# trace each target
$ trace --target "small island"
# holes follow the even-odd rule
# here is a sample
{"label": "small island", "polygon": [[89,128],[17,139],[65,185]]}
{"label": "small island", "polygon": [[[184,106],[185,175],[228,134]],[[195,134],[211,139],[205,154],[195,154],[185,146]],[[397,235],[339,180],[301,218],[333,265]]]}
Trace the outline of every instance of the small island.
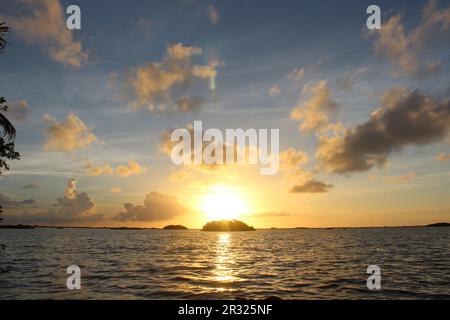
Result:
{"label": "small island", "polygon": [[182,225],[168,225],[163,228],[165,230],[188,230],[188,228]]}
{"label": "small island", "polygon": [[134,227],[112,227],[108,229],[112,230],[144,230],[144,228]]}
{"label": "small island", "polygon": [[213,221],[209,222],[203,226],[202,231],[219,231],[223,232],[232,231],[255,231],[255,229],[251,226],[249,226],[243,222],[238,220],[223,220],[219,221]]}
{"label": "small island", "polygon": [[439,222],[441,223],[436,223],[427,225],[426,227],[450,227],[450,223],[444,222]]}
{"label": "small island", "polygon": [[0,228],[3,229],[34,229],[35,227],[36,226],[28,225],[19,224],[17,225],[0,225]]}

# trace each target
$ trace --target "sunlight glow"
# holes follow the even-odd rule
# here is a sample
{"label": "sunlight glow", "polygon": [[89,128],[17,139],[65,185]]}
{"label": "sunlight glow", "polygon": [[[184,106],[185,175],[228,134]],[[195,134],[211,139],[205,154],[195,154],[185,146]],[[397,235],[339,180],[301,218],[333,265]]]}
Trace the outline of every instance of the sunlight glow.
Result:
{"label": "sunlight glow", "polygon": [[215,220],[232,219],[237,219],[239,216],[248,212],[248,208],[246,203],[241,196],[237,191],[227,186],[221,185],[216,185],[211,187],[211,190],[202,198],[200,206],[202,211],[207,215],[209,219]]}

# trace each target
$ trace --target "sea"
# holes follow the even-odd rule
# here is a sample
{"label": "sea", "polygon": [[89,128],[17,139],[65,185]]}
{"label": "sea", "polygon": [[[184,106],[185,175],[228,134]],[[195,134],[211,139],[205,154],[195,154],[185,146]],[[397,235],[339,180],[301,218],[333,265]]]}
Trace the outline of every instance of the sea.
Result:
{"label": "sea", "polygon": [[[127,230],[66,228],[0,229],[0,267],[0,299],[369,299],[450,299],[450,227],[403,227],[396,228],[276,229],[247,232],[206,232],[198,230],[161,230],[155,229]],[[70,266],[79,267],[79,289],[71,287],[74,274]],[[374,287],[375,277],[379,285]]]}

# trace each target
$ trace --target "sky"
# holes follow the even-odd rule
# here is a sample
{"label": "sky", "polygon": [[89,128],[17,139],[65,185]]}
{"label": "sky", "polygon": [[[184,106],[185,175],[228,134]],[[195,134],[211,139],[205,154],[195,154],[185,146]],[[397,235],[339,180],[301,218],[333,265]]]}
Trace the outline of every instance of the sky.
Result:
{"label": "sky", "polygon": [[[0,205],[4,208],[4,224],[18,223],[48,225],[156,227],[180,223],[190,228],[200,228],[212,218],[237,218],[259,228],[279,227],[378,226],[416,225],[450,220],[450,77],[450,1],[376,1],[381,10],[381,30],[369,30],[366,26],[368,1],[210,1],[190,0],[168,1],[119,1],[1,0],[0,19],[10,27],[7,50],[0,56],[0,94],[6,97],[9,107],[6,114],[17,128],[16,147],[22,159],[10,162],[11,170],[3,173],[0,182]],[[280,129],[280,169],[277,175],[263,176],[256,165],[174,165],[170,157],[170,133],[177,128],[190,128],[194,121],[203,121],[203,128],[234,129]],[[68,30],[66,8],[74,3],[81,9],[81,30]]]}

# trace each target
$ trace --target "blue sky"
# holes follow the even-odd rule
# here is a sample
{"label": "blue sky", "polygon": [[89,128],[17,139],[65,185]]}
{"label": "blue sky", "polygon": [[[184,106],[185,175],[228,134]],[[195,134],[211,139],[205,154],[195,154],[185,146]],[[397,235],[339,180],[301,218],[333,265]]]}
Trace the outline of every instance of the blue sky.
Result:
{"label": "blue sky", "polygon": [[[267,219],[251,220],[257,226],[335,225],[412,224],[450,218],[450,204],[448,194],[449,161],[435,159],[437,155],[449,153],[449,139],[440,134],[425,143],[408,142],[389,153],[385,167],[339,173],[315,169],[320,162],[316,155],[320,132],[299,132],[299,121],[292,118],[292,109],[310,99],[304,89],[324,81],[338,107],[332,115],[332,121],[350,129],[369,120],[372,112],[380,106],[380,97],[393,87],[403,87],[407,91],[417,90],[445,104],[450,95],[448,23],[450,2],[441,0],[433,7],[432,16],[442,19],[428,27],[422,16],[426,1],[378,1],[382,14],[383,28],[398,14],[411,51],[400,51],[380,36],[386,29],[370,36],[365,26],[369,1],[185,1],[77,1],[82,13],[82,29],[74,31],[61,30],[61,37],[80,44],[87,57],[79,67],[50,57],[48,49],[58,36],[45,38],[40,42],[28,40],[24,21],[39,9],[18,1],[8,1],[0,15],[11,26],[10,45],[0,59],[0,92],[12,104],[25,100],[30,112],[26,120],[15,123],[18,131],[16,146],[23,158],[11,164],[12,168],[0,182],[0,192],[12,202],[31,198],[37,202],[33,207],[11,204],[9,211],[16,221],[32,222],[36,215],[47,214],[57,198],[64,197],[69,179],[77,178],[76,190],[87,194],[95,206],[83,207],[76,219],[63,222],[71,224],[88,224],[87,215],[104,215],[95,224],[143,224],[147,226],[159,226],[174,219],[192,226],[200,226],[204,218],[194,207],[215,177],[196,177],[194,182],[207,180],[201,188],[190,181],[174,182],[167,177],[179,170],[159,148],[163,130],[185,127],[195,120],[202,120],[207,128],[280,128],[280,152],[290,148],[307,153],[310,161],[297,167],[311,179],[332,185],[332,190],[321,194],[298,194],[289,192],[291,185],[301,183],[282,177],[256,178],[249,172],[239,173],[230,185],[251,200],[253,214],[284,212]],[[178,88],[182,93],[201,96],[205,104],[197,111],[160,114],[141,108],[132,111],[130,104],[133,99],[123,94],[121,86],[132,70],[163,60],[168,47],[175,44],[202,49],[200,54],[192,55],[192,65],[208,66],[212,61],[217,62],[214,91],[204,79],[195,79],[184,88]],[[128,202],[139,205],[151,191],[173,197],[191,213],[178,218],[175,214],[155,219],[116,222],[113,217]],[[96,142],[69,151],[44,150],[49,137],[46,129],[67,119],[71,111],[96,135]],[[143,170],[126,177],[110,174],[91,175],[85,170],[86,161],[115,168],[135,160]],[[428,74],[405,71],[394,62],[402,54],[419,65],[439,60],[439,68]],[[434,27],[440,31],[430,35],[430,42],[414,38],[413,32],[432,32]],[[50,1],[52,7],[65,8],[74,1]],[[289,74],[302,69],[304,74],[296,80]],[[111,86],[111,78],[119,76],[118,86]],[[46,114],[54,118],[54,122],[42,120]],[[218,21],[212,21],[211,9],[217,14]],[[273,189],[282,190],[279,196],[273,196]],[[27,184],[35,184],[37,188],[21,188]],[[111,193],[111,188],[120,188],[121,192]],[[438,212],[428,217],[428,211]],[[54,223],[50,218],[42,223]],[[265,204],[266,193],[271,195]],[[376,50],[377,43],[383,48]]]}

